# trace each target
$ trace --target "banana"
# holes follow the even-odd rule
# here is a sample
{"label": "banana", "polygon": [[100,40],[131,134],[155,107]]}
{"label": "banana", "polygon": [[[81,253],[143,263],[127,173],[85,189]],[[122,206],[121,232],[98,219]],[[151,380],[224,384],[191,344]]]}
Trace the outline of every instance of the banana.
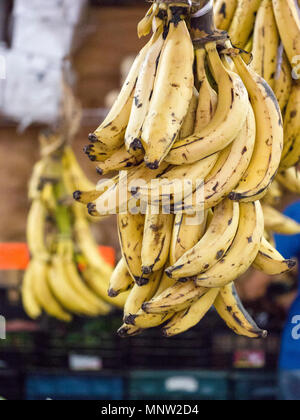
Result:
{"label": "banana", "polygon": [[176,214],[175,219],[172,235],[171,243],[170,248],[170,263],[173,267],[179,259],[188,251],[196,245],[204,235],[207,224],[207,220],[208,212],[204,212],[203,214],[201,213],[193,217],[183,214]]}
{"label": "banana", "polygon": [[33,257],[37,256],[40,259],[47,261],[48,257],[48,251],[46,247],[45,238],[45,228],[47,215],[48,213],[45,204],[39,199],[35,199],[32,203],[28,216],[27,223],[27,241],[30,252]]}
{"label": "banana", "polygon": [[219,289],[211,289],[203,296],[199,300],[193,304],[186,310],[178,313],[169,321],[163,329],[163,334],[167,337],[171,337],[182,333],[190,329],[199,323],[207,313],[210,309],[214,303],[219,293]]}
{"label": "banana", "polygon": [[248,111],[249,104],[247,91],[239,76],[235,73],[228,71],[224,66],[221,60],[215,43],[209,43],[206,47],[211,67],[219,89],[219,99],[216,111],[209,124],[204,128],[186,139],[177,141],[170,152],[166,159],[167,162],[177,165],[192,163],[209,156],[224,149],[236,138],[245,123]]}
{"label": "banana", "polygon": [[118,335],[122,338],[127,338],[129,337],[138,335],[142,333],[143,331],[143,329],[130,325],[123,324],[118,331]]}
{"label": "banana", "polygon": [[87,220],[84,213],[84,209],[79,206],[73,206],[72,208],[74,216],[74,228],[75,238],[81,252],[90,266],[94,267],[96,269],[105,276],[109,278],[113,272],[112,268],[101,256],[98,249],[98,244],[96,243],[90,228],[89,222]]}
{"label": "banana", "polygon": [[193,93],[194,78],[193,74],[194,48],[184,19],[179,22],[172,18],[169,27],[169,31],[162,51],[149,110],[142,131],[142,140],[146,146],[145,162],[150,169],[156,169],[171,149],[175,141],[179,134],[183,121],[188,111],[189,106]]}
{"label": "banana", "polygon": [[50,289],[48,279],[49,268],[48,264],[38,260],[34,259],[31,263],[34,274],[32,281],[32,289],[34,293],[35,297],[41,308],[43,308],[46,313],[60,320],[65,322],[69,322],[72,320],[72,316],[67,312],[63,308],[58,302],[53,295]]}
{"label": "banana", "polygon": [[90,289],[92,289],[97,296],[104,301],[121,309],[123,309],[129,294],[129,292],[124,292],[115,297],[110,297],[107,292],[109,287],[109,277],[105,277],[102,272],[101,272],[96,268],[88,266],[83,270],[82,275]]}
{"label": "banana", "polygon": [[42,309],[33,291],[33,282],[35,278],[32,261],[27,268],[23,279],[21,291],[22,297],[22,301],[24,309],[26,313],[30,318],[35,319],[39,318],[42,313]]}
{"label": "banana", "polygon": [[144,61],[141,67],[135,88],[134,99],[128,124],[125,135],[125,140],[126,150],[131,153],[141,150],[143,147],[141,137],[144,122],[149,110],[151,98],[152,98],[155,80],[162,50],[164,43],[163,27],[160,26],[157,30],[155,38],[153,38],[153,43],[149,49]]}
{"label": "banana", "polygon": [[211,224],[204,235],[196,245],[185,253],[174,265],[166,270],[167,274],[172,278],[179,279],[191,277],[207,271],[223,258],[233,241],[237,232],[239,221],[239,205],[226,199],[216,207]]}
{"label": "banana", "polygon": [[282,191],[280,185],[277,180],[274,180],[263,200],[263,203],[267,204],[271,206],[275,206],[279,204],[282,197],[283,196]]}
{"label": "banana", "polygon": [[73,195],[74,200],[81,204],[83,204],[87,205],[92,202],[96,201],[102,194],[102,192],[96,190],[86,191],[80,191],[78,190],[74,192]]}
{"label": "banana", "polygon": [[300,81],[294,82],[286,110],[284,124],[284,145],[280,167],[280,169],[287,169],[291,167],[296,165],[300,160],[300,95]]}
{"label": "banana", "polygon": [[130,316],[135,315],[141,309],[143,304],[147,301],[153,297],[159,285],[162,275],[162,270],[161,270],[154,273],[152,273],[147,284],[140,286],[136,284],[134,286],[130,292],[125,304],[124,309],[124,322]]}
{"label": "banana", "polygon": [[197,286],[212,288],[224,286],[233,281],[247,271],[254,261],[259,251],[261,242],[264,232],[264,219],[260,201],[250,203],[240,203],[240,218],[239,225],[236,236],[230,248],[223,258],[208,271],[195,277],[194,280]]}
{"label": "banana", "polygon": [[[178,166],[172,166],[153,182],[141,188],[141,199],[149,203],[150,198],[153,205],[162,204],[167,208],[170,204],[174,209],[175,203],[180,211],[180,206],[184,206],[186,203],[182,200],[188,198],[192,193],[197,192],[203,181],[211,171],[216,163],[219,156],[217,153],[197,162],[190,164]],[[157,180],[162,182],[157,186]]]}
{"label": "banana", "polygon": [[132,287],[133,283],[133,279],[128,270],[126,262],[124,258],[121,258],[121,259],[117,265],[110,279],[108,294],[111,298],[113,298],[124,292],[126,292]]}
{"label": "banana", "polygon": [[143,160],[143,153],[141,150],[137,151],[134,155],[130,153],[123,147],[117,151],[109,158],[102,163],[99,164],[96,169],[99,175],[104,175],[109,173],[115,171],[127,170],[131,168],[139,165]]}
{"label": "banana", "polygon": [[33,170],[29,183],[28,190],[28,199],[32,201],[39,198],[41,193],[42,182],[42,178],[46,167],[46,163],[45,160],[41,160],[35,164]]}
{"label": "banana", "polygon": [[[135,326],[142,329],[147,329],[156,327],[162,324],[168,320],[173,316],[173,313],[149,314],[145,313],[141,308],[136,314],[127,316],[125,319],[126,324]],[[161,280],[158,288],[154,296],[154,298],[158,296],[167,289],[174,284],[174,281],[172,280],[164,273]]]}
{"label": "banana", "polygon": [[99,313],[97,309],[91,308],[90,304],[76,291],[70,283],[70,279],[66,272],[65,265],[66,263],[65,258],[59,255],[54,256],[52,261],[52,265],[49,272],[49,281],[52,292],[61,305],[67,310],[75,314],[90,316],[97,316]]}
{"label": "banana", "polygon": [[282,255],[263,237],[261,245],[260,250],[253,264],[253,267],[269,275],[279,275],[287,272],[291,270],[296,264],[296,262],[292,260],[288,260],[284,259]]}
{"label": "banana", "polygon": [[69,145],[64,148],[64,153],[63,162],[66,166],[67,168],[70,172],[72,176],[74,184],[74,189],[84,190],[88,191],[89,190],[93,190],[95,187],[94,183],[89,180],[80,166],[72,149]]}
{"label": "banana", "polygon": [[295,63],[294,58],[300,55],[300,22],[299,7],[294,0],[273,0],[273,7],[276,20],[280,35],[282,41],[289,60],[292,67]]}
{"label": "banana", "polygon": [[191,135],[195,132],[196,133],[207,127],[210,122],[215,114],[217,108],[218,100],[218,96],[215,90],[211,86],[208,79],[206,71],[206,52],[205,48],[200,48],[195,51],[196,59],[196,69],[198,81],[200,86],[199,91],[199,95],[195,126],[193,131],[183,138],[187,137]]}
{"label": "banana", "polygon": [[148,169],[144,163],[138,167],[126,172],[121,172],[117,183],[115,183],[102,194],[96,202],[96,209],[99,215],[107,215],[125,212],[136,206],[139,200],[138,196],[141,188],[141,186],[146,186],[152,179],[160,177],[169,167],[168,163],[163,163],[158,169],[154,170]]}
{"label": "banana", "polygon": [[278,180],[280,184],[288,190],[296,194],[300,194],[300,174],[296,167],[292,167],[284,171],[280,171],[278,174],[276,179]]}
{"label": "banana", "polygon": [[215,23],[216,28],[227,31],[229,28],[235,13],[238,4],[238,0],[216,0],[214,7],[214,11]]}
{"label": "banana", "polygon": [[[245,124],[237,138],[234,142],[221,152],[215,166],[211,172],[205,179],[204,185],[200,184],[200,188],[204,189],[203,202],[199,200],[197,188],[189,200],[189,205],[194,209],[198,210],[203,208],[208,209],[216,206],[225,198],[226,198],[239,183],[247,169],[251,160],[255,145],[256,133],[256,126],[254,114],[251,106],[249,106],[248,116]],[[175,209],[184,211],[184,207],[179,207],[175,204]],[[187,203],[185,203],[185,208],[187,207]]]}
{"label": "banana", "polygon": [[107,315],[110,311],[110,306],[93,293],[94,292],[86,286],[85,282],[82,279],[74,263],[71,259],[66,259],[65,263],[65,271],[68,278],[69,282],[72,287],[87,303],[90,309],[96,313],[100,315]]}
{"label": "banana", "polygon": [[267,230],[270,230],[279,234],[288,235],[294,235],[300,233],[300,224],[288,217],[284,215],[277,210],[267,205],[263,205],[263,209],[265,221],[265,226]]}
{"label": "banana", "polygon": [[141,252],[142,270],[143,275],[147,275],[155,271],[157,271],[163,268],[169,255],[172,231],[172,227],[174,222],[174,216],[169,214],[155,214],[156,212],[152,206],[148,206],[145,221],[143,239]]}
{"label": "banana", "polygon": [[154,34],[151,39],[141,51],[135,60],[121,91],[115,103],[107,116],[103,122],[90,137],[90,141],[99,142],[101,147],[104,152],[113,154],[113,152],[122,146],[126,129],[128,123],[134,97],[134,91],[140,69],[148,51],[153,42]]}
{"label": "banana", "polygon": [[158,5],[157,3],[153,3],[149,10],[147,12],[145,16],[139,23],[137,29],[139,39],[140,38],[141,38],[148,35],[151,31],[154,17],[155,17],[158,12]]}
{"label": "banana", "polygon": [[292,71],[288,60],[285,52],[284,51],[282,43],[279,49],[278,70],[276,73],[275,77],[274,92],[279,104],[281,111],[284,112],[288,102],[290,95],[292,87]]}
{"label": "banana", "polygon": [[250,164],[238,187],[230,194],[230,199],[241,201],[253,201],[263,197],[274,178],[277,172],[280,162],[283,145],[283,124],[280,109],[276,98],[267,83],[243,62],[242,57],[233,57],[236,68],[247,88],[253,108],[256,120],[256,143]]}
{"label": "banana", "polygon": [[275,78],[277,67],[277,59],[279,44],[279,35],[273,10],[272,0],[263,0],[257,14],[254,30],[253,51],[252,49],[253,59],[251,66],[255,72],[262,76],[272,89],[274,86]]}
{"label": "banana", "polygon": [[261,4],[261,0],[238,0],[237,8],[234,15],[232,22],[228,30],[229,36],[232,42],[236,47],[243,48],[247,42],[252,32],[257,12]]}
{"label": "banana", "polygon": [[168,312],[178,312],[186,309],[197,300],[207,292],[207,289],[203,287],[197,287],[193,281],[189,281],[185,283],[177,282],[172,286],[167,289],[159,295],[150,300],[142,305],[142,309],[148,314],[160,314]]}
{"label": "banana", "polygon": [[[83,150],[84,152],[88,157],[91,162],[103,162],[108,159],[110,158],[110,157],[118,148],[112,151],[108,151],[103,149],[103,145],[93,140],[95,142],[93,143],[85,146]],[[92,135],[90,135],[90,139],[92,142]],[[122,145],[118,146],[121,147],[121,146]]]}
{"label": "banana", "polygon": [[118,231],[122,254],[126,262],[129,271],[134,281],[141,285],[149,282],[149,276],[143,275],[142,268],[142,262],[141,255],[145,221],[145,216],[141,214],[133,214],[127,213],[127,214],[118,214]]}
{"label": "banana", "polygon": [[268,334],[267,332],[260,329],[250,315],[243,306],[238,296],[237,292],[233,283],[231,283],[221,289],[219,294],[214,304],[215,308],[220,316],[225,322],[229,328],[233,330],[236,334],[244,336],[251,338],[266,338]]}
{"label": "banana", "polygon": [[197,110],[198,106],[199,94],[196,88],[194,86],[194,90],[193,94],[192,99],[190,102],[189,108],[186,116],[181,127],[180,133],[179,134],[179,138],[185,138],[190,135],[194,132],[194,130],[196,119]]}

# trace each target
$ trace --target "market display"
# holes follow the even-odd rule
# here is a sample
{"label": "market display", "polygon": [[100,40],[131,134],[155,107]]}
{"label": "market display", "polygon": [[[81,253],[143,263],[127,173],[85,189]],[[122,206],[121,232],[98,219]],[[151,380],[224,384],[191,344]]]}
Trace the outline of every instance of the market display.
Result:
{"label": "market display", "polygon": [[[272,232],[299,233],[299,225],[272,208],[272,200],[277,195],[278,184],[275,178],[279,168],[278,183],[288,184],[286,177],[294,178],[293,189],[297,188],[297,168],[290,169],[298,163],[299,134],[298,101],[299,83],[291,80],[288,60],[299,48],[290,40],[299,37],[298,15],[281,16],[281,1],[273,1],[274,8],[287,58],[282,50],[282,67],[278,77],[279,88],[274,85],[277,66],[274,62],[276,39],[280,45],[280,39],[270,35],[276,28],[270,24],[271,1],[215,1],[217,30],[213,24],[212,2],[202,1],[198,7],[187,2],[160,1],[154,3],[138,27],[139,36],[146,36],[153,30],[152,37],[136,58],[118,98],[104,121],[89,138],[90,142],[85,151],[103,177],[96,188],[81,188],[73,194],[75,199],[86,206],[91,216],[117,215],[122,257],[111,279],[108,293],[114,299],[130,289],[124,308],[124,322],[118,333],[125,337],[141,333],[145,329],[162,326],[165,336],[177,335],[195,326],[213,306],[229,327],[238,334],[253,338],[265,337],[267,333],[259,328],[244,308],[237,294],[234,282],[252,266],[271,275],[282,274],[295,266],[295,262],[283,258],[272,245]],[[268,18],[268,35],[272,41],[267,55],[261,54],[261,28],[250,41],[256,18],[259,29]],[[265,66],[266,73],[261,72],[259,54],[273,66],[273,73]],[[252,65],[248,50],[258,50]],[[109,180],[104,176],[117,171],[121,172]],[[288,1],[291,11],[298,7]],[[267,82],[261,77],[268,75]],[[272,88],[277,92],[278,102]]]}

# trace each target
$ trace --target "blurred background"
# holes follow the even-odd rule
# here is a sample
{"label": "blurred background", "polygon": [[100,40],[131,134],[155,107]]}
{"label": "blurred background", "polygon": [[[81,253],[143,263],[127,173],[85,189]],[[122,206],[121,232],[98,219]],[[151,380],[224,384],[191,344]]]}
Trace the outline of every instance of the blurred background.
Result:
{"label": "blurred background", "polygon": [[[295,272],[287,279],[275,279],[272,284],[261,274],[251,272],[238,283],[240,293],[247,308],[263,328],[270,331],[269,339],[253,341],[235,336],[212,311],[197,327],[177,338],[169,339],[163,338],[158,331],[151,331],[139,337],[122,340],[114,333],[120,325],[121,314],[117,311],[108,317],[90,320],[77,319],[67,326],[46,317],[37,322],[30,321],[22,310],[19,287],[23,274],[21,262],[17,267],[2,267],[0,274],[0,314],[6,318],[7,338],[0,341],[0,396],[9,399],[144,399],[275,400],[277,396],[277,370],[282,328],[297,289]],[[0,81],[0,195],[0,243],[25,243],[27,213],[29,208],[27,189],[33,166],[39,157],[38,135],[42,128],[54,125],[59,115],[62,90],[61,78],[66,77],[82,105],[83,113],[81,127],[73,144],[74,151],[84,171],[94,181],[98,180],[94,167],[82,151],[88,136],[101,121],[113,101],[135,55],[145,42],[137,39],[136,26],[148,6],[144,1],[115,0],[38,1],[14,0],[0,0],[0,56],[4,58],[6,78]],[[120,253],[114,217],[93,227],[98,243],[114,248],[117,260]],[[282,208],[296,198],[287,195],[281,204]]]}

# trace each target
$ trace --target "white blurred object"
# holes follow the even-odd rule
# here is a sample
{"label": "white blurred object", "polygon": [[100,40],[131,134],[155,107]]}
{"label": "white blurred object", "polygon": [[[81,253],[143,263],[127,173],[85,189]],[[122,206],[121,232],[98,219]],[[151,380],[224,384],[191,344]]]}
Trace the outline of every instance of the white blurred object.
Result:
{"label": "white blurred object", "polygon": [[20,122],[23,128],[34,122],[49,124],[55,123],[59,115],[62,91],[62,76],[63,72],[61,62],[56,62],[43,57],[11,50],[7,53],[7,78],[5,83],[3,107],[5,115],[12,119]]}
{"label": "white blurred object", "polygon": [[32,18],[21,16],[17,16],[14,21],[13,31],[12,48],[20,51],[52,57],[60,60],[69,55],[72,49],[72,45],[74,33],[74,27],[69,25],[65,25],[60,22],[49,20],[36,20]]}
{"label": "white blurred object", "polygon": [[15,16],[20,16],[32,18],[37,19],[49,19],[55,21],[62,21],[69,24],[73,25],[77,24],[80,20],[83,10],[87,3],[87,0],[15,0],[14,4],[14,8],[13,12]]}

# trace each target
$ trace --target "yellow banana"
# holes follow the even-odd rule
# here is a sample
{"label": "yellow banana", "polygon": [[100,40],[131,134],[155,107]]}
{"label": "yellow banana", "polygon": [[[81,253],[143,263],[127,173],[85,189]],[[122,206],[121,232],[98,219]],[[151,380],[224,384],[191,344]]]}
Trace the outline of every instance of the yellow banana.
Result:
{"label": "yellow banana", "polygon": [[25,272],[22,284],[22,290],[21,288],[23,306],[26,313],[29,317],[33,319],[37,319],[42,313],[42,309],[37,299],[33,290],[33,283],[35,276],[32,263],[30,263]]}
{"label": "yellow banana", "polygon": [[179,259],[188,251],[196,245],[204,235],[207,224],[207,217],[208,213],[204,212],[197,215],[193,217],[188,215],[182,214],[176,214],[175,219],[172,235],[170,250],[170,263],[173,267]]}
{"label": "yellow banana", "polygon": [[174,216],[171,214],[154,214],[157,212],[150,206],[148,206],[145,221],[141,253],[142,269],[143,275],[147,275],[154,271],[157,271],[164,267],[165,264],[169,255],[172,231],[172,227],[174,222]]}
{"label": "yellow banana", "polygon": [[199,323],[207,313],[214,303],[219,293],[219,289],[211,289],[203,296],[197,301],[184,311],[177,313],[166,325],[163,329],[163,334],[167,337],[171,337],[182,333],[190,329]]}
{"label": "yellow banana", "polygon": [[274,82],[277,68],[277,59],[279,44],[279,35],[273,10],[272,0],[263,0],[257,14],[254,31],[253,50],[252,49],[253,59],[251,66],[254,71],[264,78],[273,89],[275,84]]}
{"label": "yellow banana", "polygon": [[150,102],[153,94],[154,84],[161,54],[164,43],[163,27],[159,27],[153,40],[153,43],[149,49],[144,61],[141,67],[137,81],[134,94],[134,99],[128,124],[125,135],[125,143],[127,151],[133,153],[137,152],[143,148],[141,136],[144,123],[150,106]]}
{"label": "yellow banana", "polygon": [[292,70],[288,60],[286,54],[283,49],[282,43],[279,49],[279,66],[275,76],[274,92],[279,104],[281,111],[284,112],[289,99],[292,87]]}
{"label": "yellow banana", "polygon": [[207,292],[207,289],[202,287],[197,287],[193,281],[189,281],[185,283],[177,282],[172,286],[167,289],[159,295],[154,297],[152,300],[143,304],[142,308],[146,313],[153,314],[159,314],[169,312],[178,312],[187,308]]}
{"label": "yellow banana", "polygon": [[278,180],[280,184],[288,190],[296,194],[300,194],[300,174],[296,167],[292,167],[284,171],[280,171],[278,174],[276,179]]}
{"label": "yellow banana", "polygon": [[136,284],[134,286],[130,292],[125,304],[124,309],[124,321],[128,319],[129,316],[136,315],[141,308],[144,303],[153,297],[159,285],[162,275],[162,271],[160,270],[150,275],[148,283],[144,285],[140,286]]}
{"label": "yellow banana", "polygon": [[291,66],[295,65],[294,58],[300,55],[300,22],[299,7],[294,0],[273,0],[273,4],[274,12],[275,16],[281,39],[290,62]]}
{"label": "yellow banana", "polygon": [[165,42],[157,72],[153,93],[148,114],[145,121],[142,132],[142,139],[146,146],[146,150],[145,161],[150,169],[156,169],[168,153],[178,136],[184,119],[188,111],[189,105],[192,98],[194,80],[193,71],[194,51],[192,43],[185,21],[182,20],[178,23],[170,22],[168,35]]}
{"label": "yellow banana", "polygon": [[222,150],[230,144],[237,137],[245,122],[247,115],[249,104],[247,91],[239,76],[225,68],[218,53],[215,43],[209,43],[206,47],[211,66],[219,89],[219,99],[216,111],[209,124],[204,128],[186,139],[177,141],[167,157],[166,161],[175,165],[180,165],[195,162]]}
{"label": "yellow banana", "polygon": [[229,328],[233,330],[236,334],[244,336],[251,338],[266,338],[268,333],[260,329],[256,324],[244,307],[238,296],[237,292],[233,283],[231,283],[221,289],[219,294],[214,304],[215,308],[220,316],[226,323]]}
{"label": "yellow banana", "polygon": [[216,0],[214,7],[214,11],[215,23],[216,28],[227,31],[229,28],[236,10],[238,2],[238,0]]}
{"label": "yellow banana", "polygon": [[134,281],[141,285],[147,283],[149,280],[149,276],[143,275],[142,270],[142,262],[141,255],[145,221],[145,216],[141,214],[133,214],[127,213],[127,214],[118,214],[118,231],[122,254],[127,264],[127,267]]}
{"label": "yellow banana", "polygon": [[230,38],[232,42],[236,47],[243,48],[247,42],[252,32],[257,12],[261,4],[261,0],[238,0],[237,8],[234,15],[233,19],[228,31]]}
{"label": "yellow banana", "polygon": [[242,58],[238,56],[233,58],[236,67],[248,90],[252,106],[255,114],[256,122],[256,142],[252,158],[249,166],[239,185],[230,195],[231,199],[241,201],[253,201],[261,198],[267,191],[277,172],[280,162],[283,145],[283,125],[282,118],[279,106],[275,96],[267,83],[243,62]]}
{"label": "yellow banana", "polygon": [[240,203],[240,221],[236,236],[230,248],[223,258],[209,270],[204,273],[193,278],[197,285],[210,288],[221,287],[226,285],[245,273],[254,261],[259,251],[261,242],[264,232],[264,219],[260,201],[252,203]]}
{"label": "yellow banana", "polygon": [[287,260],[263,237],[259,252],[253,264],[254,268],[255,268],[269,275],[279,275],[289,271],[296,265],[296,262],[292,260]]}
{"label": "yellow banana", "polygon": [[239,205],[226,199],[216,207],[211,224],[204,235],[196,245],[185,253],[174,265],[166,270],[167,274],[171,277],[177,279],[192,277],[208,270],[224,257],[224,256],[234,240],[238,228],[239,220]]}
{"label": "yellow banana", "polygon": [[284,170],[296,165],[300,160],[300,81],[294,82],[286,110],[284,124],[284,146],[282,156],[282,160],[280,166],[280,168]]}
{"label": "yellow banana", "polygon": [[28,216],[27,223],[27,241],[30,252],[33,257],[37,256],[39,259],[43,259],[47,261],[48,257],[48,251],[46,247],[45,238],[45,227],[47,215],[48,213],[45,204],[39,199],[35,199],[32,203]]}
{"label": "yellow banana", "polygon": [[134,96],[134,90],[140,69],[142,64],[149,49],[152,44],[152,38],[145,47],[140,52],[134,62],[121,91],[115,103],[107,116],[103,122],[97,129],[94,134],[90,135],[90,141],[99,142],[104,152],[112,153],[122,146],[126,129],[128,123]]}
{"label": "yellow banana", "polygon": [[131,168],[139,165],[143,160],[143,153],[141,150],[137,151],[134,155],[130,153],[123,147],[117,151],[109,158],[102,163],[99,164],[96,169],[99,175],[104,175],[109,173],[115,171],[127,170]]}
{"label": "yellow banana", "polygon": [[279,234],[288,235],[294,235],[300,233],[300,224],[288,217],[284,215],[277,210],[267,205],[263,205],[263,209],[265,221],[265,225],[266,229],[270,230]]}
{"label": "yellow banana", "polygon": [[65,322],[69,322],[72,320],[72,316],[67,312],[63,308],[55,298],[50,289],[48,276],[49,271],[49,267],[47,263],[42,262],[36,259],[34,259],[31,263],[33,267],[34,277],[32,281],[33,283],[33,290],[36,299],[41,307],[47,314]]}
{"label": "yellow banana", "polygon": [[109,287],[108,294],[111,298],[113,298],[124,292],[127,292],[133,285],[133,280],[128,270],[126,262],[124,258],[121,258],[121,259],[117,265],[110,279],[110,283]]}

